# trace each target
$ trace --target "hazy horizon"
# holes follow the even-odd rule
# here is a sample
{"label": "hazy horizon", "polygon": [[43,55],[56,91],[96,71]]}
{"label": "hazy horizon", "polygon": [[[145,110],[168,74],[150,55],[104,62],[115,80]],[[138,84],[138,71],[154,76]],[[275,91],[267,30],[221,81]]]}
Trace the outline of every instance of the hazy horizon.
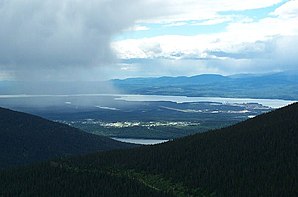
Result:
{"label": "hazy horizon", "polygon": [[39,82],[60,82],[64,83],[79,82],[83,82],[81,83],[87,82],[91,82],[89,83],[96,82],[107,82],[115,80],[120,80],[133,79],[142,78],[146,79],[153,78],[151,79],[158,78],[162,78],[166,77],[170,78],[185,77],[189,78],[199,76],[209,75],[229,77],[240,76],[263,76],[275,74],[285,74],[283,73],[290,74],[298,74],[298,69],[294,69],[292,70],[278,71],[258,72],[260,73],[250,72],[243,72],[232,74],[228,74],[208,73],[202,73],[190,75],[166,75],[146,76],[138,75],[130,77],[130,76],[116,78],[102,79],[75,79],[57,79],[59,80],[53,79],[48,80],[46,79],[32,80],[28,79],[24,79],[20,80],[17,78],[6,79],[1,81],[0,82],[30,82],[34,83]]}

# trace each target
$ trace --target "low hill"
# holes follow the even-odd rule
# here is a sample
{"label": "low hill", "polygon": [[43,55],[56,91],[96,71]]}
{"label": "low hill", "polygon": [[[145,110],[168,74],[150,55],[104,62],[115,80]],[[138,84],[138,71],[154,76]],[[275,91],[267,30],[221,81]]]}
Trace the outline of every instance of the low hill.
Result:
{"label": "low hill", "polygon": [[54,122],[35,116],[2,108],[0,108],[0,168],[8,167],[16,165],[26,164],[38,161],[64,156],[90,153],[91,152],[116,149],[132,147],[133,145],[118,142],[108,138],[85,133],[85,132],[79,130],[63,124]]}
{"label": "low hill", "polygon": [[[158,145],[141,147],[129,150],[120,150],[105,152],[69,159],[61,159],[26,169],[22,169],[0,173],[2,195],[8,194],[13,195],[14,191],[25,192],[33,192],[45,187],[49,193],[59,191],[64,194],[68,194],[74,191],[91,191],[98,192],[105,190],[89,184],[88,177],[97,177],[98,184],[105,182],[105,178],[99,176],[104,174],[115,179],[123,178],[126,182],[131,181],[127,191],[134,191],[135,185],[140,184],[147,188],[144,192],[144,196],[150,196],[147,192],[152,190],[166,196],[290,196],[298,196],[298,102],[289,106],[259,116],[229,127],[204,133],[198,134]],[[112,183],[107,187],[113,191],[118,191],[117,181]],[[87,180],[85,185],[79,184],[78,177],[83,177]],[[56,180],[63,181],[63,185],[50,186]],[[34,189],[27,189],[36,182],[40,183]],[[109,194],[104,195],[96,193],[100,196],[114,196]],[[74,185],[78,185],[73,189],[67,188]],[[119,195],[117,196],[127,196],[125,192]],[[30,179],[33,183],[22,181]]]}

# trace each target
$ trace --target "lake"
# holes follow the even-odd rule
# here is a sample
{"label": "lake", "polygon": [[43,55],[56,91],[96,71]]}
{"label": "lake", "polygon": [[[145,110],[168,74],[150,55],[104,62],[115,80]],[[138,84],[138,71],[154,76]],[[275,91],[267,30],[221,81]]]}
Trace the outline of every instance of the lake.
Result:
{"label": "lake", "polygon": [[273,99],[265,99],[243,98],[233,98],[211,97],[195,97],[179,96],[175,96],[153,95],[117,95],[119,96],[116,100],[135,101],[169,101],[178,103],[193,102],[215,102],[227,104],[233,104],[254,103],[258,103],[268,107],[275,108],[280,108],[298,101],[289,100]]}
{"label": "lake", "polygon": [[138,144],[147,145],[151,145],[158,144],[169,141],[170,140],[166,140],[150,139],[144,139],[128,138],[111,138],[113,139],[121,142],[130,143]]}
{"label": "lake", "polygon": [[[226,104],[233,104],[254,103],[258,103],[264,106],[275,108],[279,108],[298,101],[289,100],[273,99],[265,99],[243,98],[233,98],[211,97],[198,97],[176,96],[154,95],[146,95],[124,94],[84,94],[62,95],[23,95],[0,95],[0,99],[17,99],[40,98],[40,99],[47,98],[47,99],[51,98],[55,99],[56,98],[76,98],[81,97],[85,99],[88,97],[92,97],[94,100],[94,96],[100,98],[112,97],[108,99],[114,100],[131,101],[139,102],[137,101],[166,101],[179,103],[194,102],[214,102]],[[21,104],[21,99],[20,102]]]}

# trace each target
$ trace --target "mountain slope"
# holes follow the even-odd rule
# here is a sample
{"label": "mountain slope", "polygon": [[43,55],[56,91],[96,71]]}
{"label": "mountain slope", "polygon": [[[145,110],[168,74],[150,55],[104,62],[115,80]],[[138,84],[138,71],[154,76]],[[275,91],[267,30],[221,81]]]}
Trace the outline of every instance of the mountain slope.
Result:
{"label": "mountain slope", "polygon": [[54,122],[35,116],[28,114],[17,112],[2,108],[0,108],[0,168],[29,163],[42,160],[63,156],[88,153],[96,151],[107,150],[132,147],[132,145],[122,143],[103,137],[92,135],[66,125]]}
{"label": "mountain slope", "polygon": [[[105,152],[69,159],[63,159],[30,168],[32,172],[25,173],[25,169],[0,173],[0,178],[3,192],[7,191],[6,188],[15,188],[22,191],[26,188],[28,183],[16,183],[16,181],[25,177],[34,180],[38,180],[44,186],[56,179],[63,180],[66,186],[74,183],[69,176],[82,176],[87,173],[98,175],[102,173],[115,177],[124,177],[134,181],[134,184],[140,183],[150,189],[161,192],[170,196],[207,196],[211,194],[215,196],[298,196],[298,102],[284,108],[270,112],[229,127],[187,137],[159,145],[142,147],[129,150],[121,150]],[[90,186],[83,185],[75,189],[88,190],[93,188]],[[117,191],[117,185],[112,183],[110,187]],[[56,174],[51,173],[59,169],[64,173]],[[62,193],[67,194],[70,190],[62,188]],[[35,170],[39,170],[38,179],[34,179],[36,175]]]}
{"label": "mountain slope", "polygon": [[110,153],[103,153],[77,160],[77,165],[110,166],[120,169],[133,169],[150,173],[162,174],[163,176],[183,183],[192,188],[200,187],[206,189],[210,192],[214,192],[220,196],[298,196],[298,103],[290,106],[274,111],[226,128],[192,136],[164,144],[152,147],[143,147],[127,151],[117,151]]}

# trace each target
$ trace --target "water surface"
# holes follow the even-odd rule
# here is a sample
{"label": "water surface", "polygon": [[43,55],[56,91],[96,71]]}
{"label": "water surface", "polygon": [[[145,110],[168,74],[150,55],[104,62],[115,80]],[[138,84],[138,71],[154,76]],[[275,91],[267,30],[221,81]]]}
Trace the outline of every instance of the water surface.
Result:
{"label": "water surface", "polygon": [[28,95],[24,94],[22,95],[0,95],[0,99],[15,98],[20,98],[18,99],[27,98],[64,98],[69,98],[74,97],[79,98],[79,97],[83,98],[90,97],[94,98],[96,97],[100,98],[107,97],[112,97],[109,99],[114,100],[131,101],[166,101],[179,103],[194,102],[212,102],[226,104],[238,104],[257,103],[267,107],[276,108],[280,108],[298,101],[291,100],[273,99],[266,99],[244,98],[235,98],[213,97],[198,97],[176,96],[154,95],[147,95],[125,94],[83,94],[61,95]]}
{"label": "water surface", "polygon": [[112,139],[123,142],[128,143],[140,144],[145,145],[151,145],[158,144],[169,141],[170,140],[166,140],[152,139],[145,139],[129,138],[115,138],[117,137],[113,138]]}

